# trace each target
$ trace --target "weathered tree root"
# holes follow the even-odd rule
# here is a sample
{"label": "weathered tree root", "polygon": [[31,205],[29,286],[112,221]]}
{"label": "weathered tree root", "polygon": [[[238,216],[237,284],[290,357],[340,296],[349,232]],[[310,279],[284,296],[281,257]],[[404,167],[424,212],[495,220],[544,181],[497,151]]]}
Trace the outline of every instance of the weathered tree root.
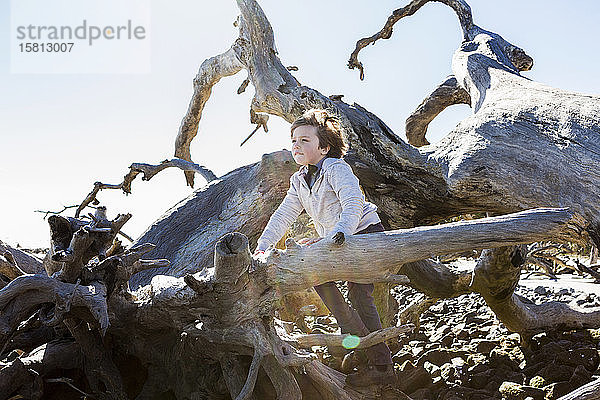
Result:
{"label": "weathered tree root", "polygon": [[[92,323],[97,322],[101,329],[107,329],[109,322],[106,300],[102,295],[102,285],[94,282],[88,286],[63,282],[53,278],[39,275],[24,275],[16,278],[0,291],[0,335],[2,345],[21,322],[27,320],[43,303],[55,303],[55,317],[64,315],[69,312],[84,318]],[[57,318],[53,322],[57,323],[61,320]]]}
{"label": "weathered tree root", "polygon": [[51,230],[51,248],[44,260],[43,264],[49,276],[56,274],[57,278],[66,282],[75,282],[83,269],[91,259],[97,256],[102,260],[107,256],[107,250],[111,247],[116,236],[124,224],[131,218],[131,214],[119,215],[112,221],[106,220],[105,209],[101,214],[90,221],[85,221],[74,218],[67,218],[57,215],[50,216],[48,220]]}
{"label": "weathered tree root", "polygon": [[[0,370],[0,400],[4,400],[9,398],[18,394],[27,398],[41,398],[42,394],[40,384],[40,379],[50,373],[60,369],[68,370],[69,369],[81,368],[83,364],[83,357],[81,353],[79,345],[73,341],[58,340],[45,344],[30,352],[29,355],[16,359]],[[38,392],[35,396],[33,392]]]}
{"label": "weathered tree root", "polygon": [[[0,291],[0,344],[4,350],[10,347],[9,342],[21,335],[20,340],[24,339],[23,334],[31,333],[35,339],[36,332],[41,333],[41,338],[52,337],[43,327],[56,327],[64,323],[78,345],[77,351],[83,361],[77,363],[77,368],[84,367],[94,398],[126,399],[120,373],[103,341],[110,324],[108,301],[115,299],[114,293],[122,293],[132,275],[142,270],[170,265],[167,260],[142,260],[141,256],[155,248],[150,244],[139,245],[119,254],[107,255],[107,251],[121,227],[128,221],[131,215],[120,215],[112,221],[103,218],[104,214],[95,214],[90,222],[56,216],[50,217],[53,245],[46,259],[46,266],[52,276],[24,274],[16,277]],[[43,395],[42,373],[35,372],[33,378],[30,373],[22,373],[27,358],[12,363],[10,367],[1,371],[21,378],[12,378],[6,393],[28,391],[27,398],[38,398]],[[47,364],[44,360],[43,368],[63,368],[64,360],[53,364],[51,359]],[[127,297],[112,304],[116,306]],[[5,385],[0,376],[0,385]]]}
{"label": "weathered tree root", "polygon": [[473,273],[472,290],[481,294],[497,316],[509,330],[520,333],[525,342],[534,334],[554,328],[573,329],[598,327],[600,323],[600,309],[577,309],[569,305],[559,302],[549,302],[537,305],[515,294],[514,290],[518,283],[524,259],[521,247],[510,246],[508,247],[484,251]]}

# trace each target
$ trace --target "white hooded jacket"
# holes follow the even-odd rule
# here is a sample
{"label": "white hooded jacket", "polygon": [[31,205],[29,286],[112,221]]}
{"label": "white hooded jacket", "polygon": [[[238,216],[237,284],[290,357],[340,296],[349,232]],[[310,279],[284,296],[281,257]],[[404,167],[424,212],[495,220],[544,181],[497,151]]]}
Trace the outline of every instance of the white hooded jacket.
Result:
{"label": "white hooded jacket", "polygon": [[354,174],[349,164],[338,158],[327,158],[323,160],[322,166],[311,189],[306,182],[305,178],[308,168],[304,166],[290,177],[290,187],[284,199],[272,216],[258,241],[257,250],[263,251],[277,243],[304,209],[311,218],[320,237],[329,237],[338,232],[351,235],[356,233],[371,225],[380,222],[376,205],[366,201],[360,188],[358,179]]}

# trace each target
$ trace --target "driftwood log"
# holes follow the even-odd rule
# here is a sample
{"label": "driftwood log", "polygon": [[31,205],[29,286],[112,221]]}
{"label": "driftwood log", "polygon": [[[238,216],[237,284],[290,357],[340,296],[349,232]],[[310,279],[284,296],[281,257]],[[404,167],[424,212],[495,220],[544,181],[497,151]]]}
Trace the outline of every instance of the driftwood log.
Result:
{"label": "driftwood log", "polygon": [[[75,218],[51,217],[52,247],[44,262],[45,275],[25,274],[14,254],[0,254],[4,277],[12,281],[0,290],[0,354],[27,352],[25,356],[10,358],[0,371],[0,399],[13,397],[42,398],[50,385],[69,385],[96,398],[138,398],[291,399],[310,398],[337,399],[406,398],[397,384],[357,390],[344,386],[345,375],[318,362],[304,346],[317,342],[337,346],[341,337],[288,336],[274,317],[284,296],[332,280],[408,284],[433,298],[451,297],[470,292],[479,292],[502,322],[526,340],[536,332],[559,328],[600,327],[599,310],[578,310],[559,304],[533,305],[513,294],[526,254],[519,245],[542,240],[593,241],[600,246],[599,135],[600,98],[555,89],[523,78],[519,73],[532,67],[532,59],[516,46],[474,24],[469,6],[462,0],[437,0],[457,12],[464,38],[453,59],[452,75],[426,99],[407,121],[407,144],[382,121],[360,105],[343,103],[340,96],[329,97],[299,83],[278,58],[271,26],[256,0],[237,0],[239,36],[228,51],[204,61],[194,81],[194,93],[176,138],[175,160],[160,167],[174,166],[183,169],[191,186],[195,173],[203,173],[213,182],[172,209],[127,251],[113,243],[128,214],[110,221],[101,214],[86,220]],[[260,163],[239,169],[218,180],[191,160],[190,147],[212,88],[220,79],[246,70],[256,93],[251,105],[251,122],[266,129],[267,113],[292,121],[308,108],[324,108],[340,117],[350,143],[349,162],[360,179],[368,199],[376,204],[388,232],[357,236],[327,238],[307,248],[288,240],[285,250],[274,250],[254,260],[249,249],[287,189],[285,182],[295,168],[286,151],[265,156]],[[447,106],[467,102],[474,111],[438,144],[427,145],[426,125]],[[357,59],[361,49],[379,39],[390,39],[394,23],[420,9],[428,0],[416,0],[394,12],[380,33],[359,41],[348,65],[364,69]],[[455,272],[429,257],[471,249],[484,250],[473,271]],[[364,346],[403,332],[409,327],[392,327],[359,339]],[[486,212],[496,217],[431,226],[423,226],[473,212]],[[49,376],[59,371],[84,371],[58,379]],[[98,184],[84,202],[92,202],[98,190],[112,186]],[[130,178],[146,170],[132,167]],[[158,267],[168,275],[157,275]],[[155,260],[141,260],[143,254]]]}

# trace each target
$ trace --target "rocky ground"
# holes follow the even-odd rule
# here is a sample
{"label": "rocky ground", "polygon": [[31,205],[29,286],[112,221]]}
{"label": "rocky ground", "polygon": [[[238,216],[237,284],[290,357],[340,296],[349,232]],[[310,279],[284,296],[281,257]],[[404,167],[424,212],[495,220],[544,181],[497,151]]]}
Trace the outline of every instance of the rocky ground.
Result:
{"label": "rocky ground", "polygon": [[[440,300],[421,315],[419,330],[390,344],[396,369],[399,374],[399,387],[413,399],[437,399],[441,400],[462,399],[480,400],[491,399],[555,399],[598,377],[600,359],[599,352],[600,330],[561,331],[538,334],[527,344],[521,344],[519,335],[510,333],[498,320],[479,295],[471,294],[452,299]],[[560,282],[541,279],[537,281],[528,280],[516,290],[518,294],[538,303],[554,300],[574,304],[580,307],[600,307],[600,297],[590,287],[600,289],[600,285],[588,284],[586,292],[562,286]],[[408,288],[396,287],[393,292],[402,309],[422,295]],[[320,317],[308,323],[320,333],[335,330],[335,323],[331,317]],[[339,370],[341,358],[330,355],[325,351],[322,357],[324,362]]]}

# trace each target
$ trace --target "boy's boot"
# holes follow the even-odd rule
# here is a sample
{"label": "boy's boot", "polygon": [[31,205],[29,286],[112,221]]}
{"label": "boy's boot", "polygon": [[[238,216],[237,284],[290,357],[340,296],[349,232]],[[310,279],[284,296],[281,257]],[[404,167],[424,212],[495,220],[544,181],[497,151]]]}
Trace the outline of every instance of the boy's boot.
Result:
{"label": "boy's boot", "polygon": [[366,368],[354,373],[347,375],[345,382],[347,385],[357,387],[363,387],[375,385],[379,385],[396,384],[396,377],[392,363],[387,365],[382,365],[374,366],[370,365]]}

